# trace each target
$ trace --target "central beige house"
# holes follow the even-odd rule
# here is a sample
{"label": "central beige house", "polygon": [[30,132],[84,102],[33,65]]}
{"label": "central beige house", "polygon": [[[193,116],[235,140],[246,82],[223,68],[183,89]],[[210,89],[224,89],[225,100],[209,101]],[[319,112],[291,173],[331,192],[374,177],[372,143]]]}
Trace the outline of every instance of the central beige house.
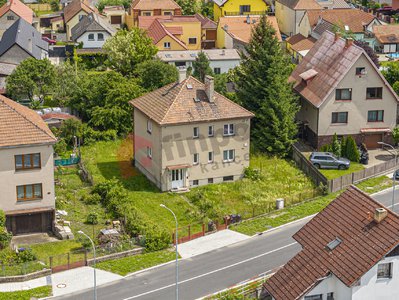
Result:
{"label": "central beige house", "polygon": [[214,91],[214,82],[212,77],[207,76],[204,84],[192,77],[168,85],[131,101],[134,111],[134,161],[137,168],[162,191],[187,189],[191,186],[195,186],[236,180],[241,178],[245,167],[249,166],[249,157],[250,119],[255,115]]}

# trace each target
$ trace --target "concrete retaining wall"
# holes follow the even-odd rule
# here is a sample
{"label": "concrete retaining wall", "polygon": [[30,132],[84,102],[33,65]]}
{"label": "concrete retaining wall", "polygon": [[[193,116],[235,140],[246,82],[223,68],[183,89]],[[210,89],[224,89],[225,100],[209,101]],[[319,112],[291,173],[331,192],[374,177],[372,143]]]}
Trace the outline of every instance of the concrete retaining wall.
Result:
{"label": "concrete retaining wall", "polygon": [[47,276],[52,274],[51,270],[50,269],[46,269],[40,271],[24,275],[16,276],[14,276],[0,277],[0,283],[19,282],[27,281],[41,277]]}
{"label": "concrete retaining wall", "polygon": [[[96,263],[97,263],[110,260],[115,259],[142,254],[144,250],[144,248],[137,248],[135,249],[129,250],[121,252],[111,254],[103,256],[96,258]],[[88,259],[87,261],[87,265],[89,266],[93,265],[94,259]]]}

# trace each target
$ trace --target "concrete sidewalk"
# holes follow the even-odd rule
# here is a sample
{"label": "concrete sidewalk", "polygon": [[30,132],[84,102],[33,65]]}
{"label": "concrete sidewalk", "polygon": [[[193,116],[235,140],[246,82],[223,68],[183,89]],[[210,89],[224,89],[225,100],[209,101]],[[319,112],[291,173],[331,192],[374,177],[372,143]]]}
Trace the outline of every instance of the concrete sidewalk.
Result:
{"label": "concrete sidewalk", "polygon": [[215,233],[210,234],[185,243],[178,245],[178,252],[182,258],[187,258],[191,257],[224,247],[250,238],[252,237],[230,230],[226,229],[227,230],[222,230]]}

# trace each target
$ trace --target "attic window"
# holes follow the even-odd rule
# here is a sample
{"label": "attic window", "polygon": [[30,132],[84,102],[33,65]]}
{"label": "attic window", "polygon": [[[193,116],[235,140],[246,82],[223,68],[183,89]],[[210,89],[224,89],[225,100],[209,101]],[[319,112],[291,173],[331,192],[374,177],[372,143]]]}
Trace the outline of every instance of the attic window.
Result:
{"label": "attic window", "polygon": [[327,247],[327,250],[331,251],[335,249],[338,245],[339,246],[342,241],[340,238],[336,237],[334,240],[327,244],[326,249]]}
{"label": "attic window", "polygon": [[345,25],[344,27],[345,31],[349,31],[350,29],[348,25]]}

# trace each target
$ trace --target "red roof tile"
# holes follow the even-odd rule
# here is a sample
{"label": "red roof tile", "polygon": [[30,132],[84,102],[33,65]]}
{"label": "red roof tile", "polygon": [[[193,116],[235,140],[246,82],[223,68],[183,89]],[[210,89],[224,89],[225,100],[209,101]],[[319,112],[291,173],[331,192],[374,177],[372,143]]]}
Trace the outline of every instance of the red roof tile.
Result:
{"label": "red roof tile", "polygon": [[19,0],[8,0],[4,5],[0,7],[0,17],[7,13],[7,12],[11,10],[12,11],[30,24],[32,24],[33,20],[33,16],[34,14],[33,10],[29,8],[29,7]]}
{"label": "red roof tile", "polygon": [[[291,300],[300,299],[327,275],[333,274],[347,286],[351,287],[380,260],[397,246],[399,242],[399,216],[388,209],[388,215],[378,224],[373,217],[369,218],[369,214],[373,215],[376,209],[383,206],[355,187],[351,186],[339,196],[296,233],[293,237],[304,248],[272,277],[266,282],[265,287],[275,300]],[[337,237],[341,240],[340,244],[332,250],[328,249],[327,245]]]}
{"label": "red roof tile", "polygon": [[94,13],[98,14],[98,10],[94,7],[90,6],[89,2],[86,0],[74,0],[64,8],[64,18],[66,23],[68,22],[77,14],[82,10],[86,12],[87,14]]}
{"label": "red roof tile", "polygon": [[0,147],[7,147],[38,144],[49,143],[55,143],[56,139],[47,125],[36,112],[14,101],[3,96],[0,96]]}

